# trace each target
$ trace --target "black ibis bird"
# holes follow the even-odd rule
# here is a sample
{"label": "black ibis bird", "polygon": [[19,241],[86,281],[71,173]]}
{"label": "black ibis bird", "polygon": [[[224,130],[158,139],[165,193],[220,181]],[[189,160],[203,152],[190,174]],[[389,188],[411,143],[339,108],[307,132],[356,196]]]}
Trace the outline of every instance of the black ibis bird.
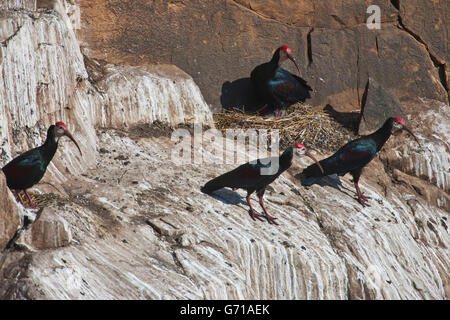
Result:
{"label": "black ibis bird", "polygon": [[6,177],[7,186],[16,193],[22,205],[25,205],[19,191],[23,190],[31,206],[34,207],[35,205],[26,190],[39,182],[45,174],[47,167],[51,161],[57,149],[59,138],[66,136],[70,138],[76,145],[81,155],[82,155],[81,149],[63,122],[58,122],[54,125],[52,125],[48,128],[46,140],[43,145],[32,149],[20,155],[12,160],[2,168],[2,170]]}
{"label": "black ibis bird", "polygon": [[[283,45],[276,50],[272,58],[269,62],[257,66],[251,73],[251,79],[258,95],[266,105],[257,112],[261,112],[270,106],[276,109],[278,118],[281,114],[281,109],[285,109],[296,102],[303,101],[307,98],[311,98],[310,93],[312,89],[304,79],[300,78],[300,70],[291,52],[291,50],[287,45]],[[279,66],[280,64],[289,58],[295,65],[298,71],[299,76],[294,75]]]}
{"label": "black ibis bird", "polygon": [[410,129],[405,126],[405,122],[401,117],[391,118],[385,121],[382,127],[370,135],[364,136],[349,142],[340,148],[336,153],[329,157],[320,161],[321,168],[313,164],[302,171],[302,179],[305,184],[310,184],[307,180],[312,177],[321,177],[333,174],[337,174],[342,176],[349,172],[353,176],[353,180],[359,202],[362,206],[366,206],[369,198],[364,195],[360,190],[358,182],[364,168],[375,156],[389,138],[394,131],[405,130],[411,134],[420,146],[420,142]]}
{"label": "black ibis bird", "polygon": [[[264,206],[263,197],[266,187],[276,179],[280,175],[291,166],[295,150],[297,156],[301,157],[306,155],[313,159],[320,168],[320,165],[317,161],[301,143],[298,143],[293,146],[288,147],[279,157],[273,157],[261,159],[246,163],[209,181],[201,188],[202,192],[209,194],[216,190],[226,187],[234,189],[240,188],[247,191],[246,200],[250,208],[251,217],[255,220],[255,218],[262,221],[263,216],[269,221],[267,222],[276,224],[275,219],[268,214]],[[255,213],[250,202],[250,195],[256,191],[259,198],[259,202],[266,216]]]}

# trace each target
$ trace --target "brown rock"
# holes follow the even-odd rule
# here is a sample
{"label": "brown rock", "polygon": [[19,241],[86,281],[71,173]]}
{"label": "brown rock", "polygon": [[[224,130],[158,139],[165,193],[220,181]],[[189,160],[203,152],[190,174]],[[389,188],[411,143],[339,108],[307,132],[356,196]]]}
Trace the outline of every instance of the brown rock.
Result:
{"label": "brown rock", "polygon": [[72,237],[68,223],[62,218],[58,216],[58,212],[51,208],[45,207],[38,218],[33,223],[29,229],[22,232],[19,239],[15,243],[20,246],[30,247],[36,250],[55,248],[66,246],[71,243]]}
{"label": "brown rock", "polygon": [[[384,87],[391,89],[402,102],[419,97],[426,97],[446,102],[449,96],[441,80],[443,68],[437,68],[425,45],[398,24],[398,11],[391,1],[385,0],[375,1],[347,0],[319,3],[311,0],[291,1],[243,0],[211,1],[189,0],[181,2],[171,2],[157,1],[149,2],[90,0],[81,0],[82,29],[77,32],[79,36],[87,45],[86,56],[112,63],[138,65],[144,65],[157,63],[174,64],[191,75],[200,88],[207,102],[216,110],[223,106],[254,106],[254,93],[249,82],[250,71],[257,65],[269,60],[275,48],[282,44],[287,44],[291,47],[305,78],[315,91],[313,97],[306,102],[322,107],[329,104],[339,111],[360,109],[362,96],[369,75]],[[382,26],[381,30],[369,30],[365,24],[368,15],[366,11],[370,4],[380,5]],[[282,66],[295,72],[288,62]],[[410,6],[405,6],[403,11],[410,10]]]}
{"label": "brown rock", "polygon": [[283,22],[284,23],[295,26],[338,29],[352,27],[359,24],[365,23],[367,18],[366,11],[368,6],[374,4],[378,5],[383,13],[381,19],[382,22],[392,22],[396,20],[396,10],[388,0],[371,1],[351,0],[339,0],[324,2],[320,2],[312,0],[305,0],[295,1],[283,0],[279,1],[275,0],[235,0],[235,2],[242,4],[254,12],[264,17]]}
{"label": "brown rock", "polygon": [[358,131],[359,135],[367,134],[376,130],[381,127],[388,117],[400,117],[405,118],[401,103],[392,91],[386,89],[381,86],[373,79],[369,78],[366,88],[365,98],[363,100],[363,105],[361,109],[361,116]]}
{"label": "brown rock", "polygon": [[362,98],[368,78],[371,77],[384,87],[392,90],[402,103],[418,97],[426,97],[442,101],[447,101],[447,94],[439,79],[439,74],[428,54],[426,48],[407,33],[394,26],[384,25],[381,30],[370,30],[363,25],[349,29],[337,30],[319,29],[310,33],[311,41],[311,64],[308,70],[311,80],[311,86],[317,91],[311,102],[315,105],[324,105],[329,104],[339,111],[348,111],[359,109],[362,102]]}
{"label": "brown rock", "polygon": [[[248,79],[253,68],[257,65],[269,60],[277,47],[285,43],[290,45],[301,67],[307,64],[306,36],[309,28],[294,28],[274,20],[261,19],[261,16],[232,1],[213,1],[207,2],[196,0],[175,3],[157,2],[136,3],[129,1],[108,1],[81,1],[82,28],[78,34],[89,46],[88,55],[92,58],[104,60],[110,63],[136,65],[161,64],[174,64],[191,75],[200,88],[207,102],[217,109],[221,106],[220,100],[223,84],[241,79]],[[295,66],[286,63],[286,68],[295,73]]]}
{"label": "brown rock", "polygon": [[449,69],[450,53],[449,42],[450,26],[449,22],[450,14],[450,3],[447,1],[439,1],[415,0],[409,0],[407,1],[399,1],[400,16],[402,28],[404,29],[426,46],[430,56],[439,72],[442,83],[448,92],[449,88]]}
{"label": "brown rock", "polygon": [[32,261],[32,256],[30,253],[21,251],[12,251],[8,252],[0,253],[0,296],[2,300],[20,300],[27,299],[27,289],[31,286],[27,282],[28,275],[27,271]]}
{"label": "brown rock", "polygon": [[5,177],[0,170],[0,234],[0,250],[3,250],[10,240],[14,235],[19,226],[20,222],[20,217],[18,208],[15,202],[12,194],[9,190],[7,186]]}
{"label": "brown rock", "polygon": [[408,175],[397,169],[393,169],[393,176],[395,180],[408,186],[410,186],[421,196],[428,202],[444,208],[450,208],[450,196],[448,193],[444,192],[437,187],[432,185],[428,182],[416,177]]}

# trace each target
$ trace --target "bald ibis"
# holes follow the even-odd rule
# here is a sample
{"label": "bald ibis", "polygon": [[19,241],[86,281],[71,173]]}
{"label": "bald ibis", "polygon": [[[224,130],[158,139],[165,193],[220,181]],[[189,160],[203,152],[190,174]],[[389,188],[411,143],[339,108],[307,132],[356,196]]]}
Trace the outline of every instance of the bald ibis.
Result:
{"label": "bald ibis", "polygon": [[353,176],[353,180],[359,202],[363,207],[367,205],[368,198],[360,191],[358,183],[360,177],[363,169],[375,156],[389,138],[394,131],[405,130],[411,134],[420,146],[420,142],[410,129],[405,126],[405,122],[401,117],[391,118],[387,119],[381,128],[369,135],[361,137],[346,144],[339,149],[336,153],[329,157],[320,161],[322,167],[320,170],[316,165],[312,165],[303,170],[302,175],[302,181],[309,185],[308,178],[316,178],[334,174],[342,176],[349,172]]}
{"label": "bald ibis", "polygon": [[[303,101],[307,98],[311,98],[310,93],[312,89],[304,79],[300,78],[300,70],[294,58],[291,53],[291,49],[287,45],[283,45],[276,50],[272,58],[269,62],[257,66],[251,73],[251,79],[257,93],[266,105],[258,111],[261,112],[269,106],[277,109],[277,116],[281,116],[281,109],[285,109],[296,102]],[[299,76],[294,75],[279,66],[280,64],[289,58],[295,65],[298,71]]]}
{"label": "bald ibis", "polygon": [[240,188],[247,191],[246,200],[250,208],[251,216],[253,220],[257,219],[262,221],[262,215],[255,213],[250,202],[250,197],[252,193],[256,191],[259,198],[259,202],[265,214],[265,217],[269,223],[277,224],[274,218],[268,214],[264,206],[263,197],[266,187],[276,179],[280,175],[291,166],[294,153],[294,149],[297,156],[302,157],[306,155],[313,159],[320,168],[320,164],[317,161],[301,143],[298,143],[294,146],[290,146],[284,151],[280,157],[273,157],[261,159],[246,163],[209,181],[201,188],[202,192],[209,194],[221,188],[227,187],[235,189]]}
{"label": "bald ibis", "polygon": [[66,136],[70,138],[76,145],[81,155],[82,155],[81,149],[63,122],[58,122],[54,125],[52,125],[48,128],[46,140],[42,146],[34,148],[20,155],[12,160],[2,168],[2,170],[6,177],[7,186],[16,193],[22,205],[25,205],[19,191],[23,190],[31,206],[34,207],[35,205],[26,190],[39,182],[45,174],[47,167],[51,161],[57,149],[59,138]]}

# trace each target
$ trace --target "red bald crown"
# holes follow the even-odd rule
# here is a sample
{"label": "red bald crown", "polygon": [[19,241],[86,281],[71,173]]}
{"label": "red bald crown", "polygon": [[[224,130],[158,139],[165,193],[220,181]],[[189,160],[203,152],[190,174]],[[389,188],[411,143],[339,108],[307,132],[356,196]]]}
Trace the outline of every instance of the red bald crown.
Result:
{"label": "red bald crown", "polygon": [[289,54],[291,53],[291,50],[289,46],[285,45],[284,45],[280,47],[280,50],[282,50]]}
{"label": "red bald crown", "polygon": [[303,145],[304,144],[298,143],[294,146],[297,146],[295,147],[300,149],[301,148],[305,148],[305,146]]}
{"label": "red bald crown", "polygon": [[54,125],[57,126],[59,126],[64,128],[67,129],[66,124],[63,122],[58,122]]}
{"label": "red bald crown", "polygon": [[395,119],[394,117],[394,122],[398,122],[402,124],[403,125],[405,125],[405,123],[404,119],[400,117],[396,117]]}

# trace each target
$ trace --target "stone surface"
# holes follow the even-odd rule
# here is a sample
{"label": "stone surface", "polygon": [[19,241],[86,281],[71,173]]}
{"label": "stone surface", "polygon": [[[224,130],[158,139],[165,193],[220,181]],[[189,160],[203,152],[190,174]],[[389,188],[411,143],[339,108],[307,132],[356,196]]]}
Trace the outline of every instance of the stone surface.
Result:
{"label": "stone surface", "polygon": [[[380,153],[380,157],[387,166],[396,168],[406,174],[421,179],[407,179],[409,183],[429,200],[433,204],[450,211],[450,146],[448,140],[450,133],[449,122],[450,124],[450,110],[448,105],[431,100],[423,100],[419,103],[413,103],[405,105],[405,109],[410,111],[408,126],[417,134],[424,148],[419,148],[412,137],[407,138],[407,140],[393,139],[389,140],[384,151]],[[403,137],[409,135],[402,133]]]}
{"label": "stone surface", "polygon": [[0,3],[0,10],[10,9],[15,10],[19,10],[23,9],[28,10],[35,10],[36,8],[36,1],[34,0],[2,0]]}
{"label": "stone surface", "polygon": [[0,204],[1,202],[0,211],[0,250],[3,250],[14,235],[19,226],[21,222],[20,213],[15,202],[14,198],[12,194],[9,190],[6,185],[6,180],[3,172],[0,172]]}
{"label": "stone surface", "polygon": [[381,30],[368,30],[364,24],[350,29],[335,30],[321,29],[315,30],[311,33],[312,63],[309,68],[315,77],[310,84],[317,92],[313,102],[320,105],[329,104],[339,111],[347,111],[360,109],[366,84],[370,76],[382,86],[394,92],[402,103],[420,97],[426,97],[443,101],[447,101],[447,93],[441,83],[439,73],[429,56],[425,47],[414,39],[411,35],[395,26],[384,24]]}
{"label": "stone surface", "polygon": [[66,139],[61,139],[60,146],[53,162],[48,168],[55,184],[64,182],[64,172],[80,173],[84,167],[94,164],[95,133],[93,134],[93,118],[87,110],[96,110],[88,92],[89,88],[84,81],[87,76],[79,46],[72,31],[64,20],[55,12],[8,10],[0,17],[0,38],[3,43],[1,47],[1,60],[0,69],[3,76],[0,81],[0,151],[2,155],[0,162],[1,167],[18,154],[43,143],[48,126],[56,121],[62,121],[66,123],[81,147],[84,155],[82,159],[73,143],[69,143]]}
{"label": "stone surface", "polygon": [[283,0],[279,1],[273,0],[235,0],[235,2],[241,4],[261,16],[267,18],[298,27],[309,27],[333,29],[342,29],[365,23],[368,15],[365,14],[369,5],[378,5],[383,13],[381,17],[381,22],[392,22],[396,20],[396,11],[389,0],[378,0],[374,1],[368,0],[338,0],[327,2],[319,2],[312,0],[305,0],[295,1]]}
{"label": "stone surface", "polygon": [[97,83],[99,89],[105,93],[106,99],[101,112],[102,116],[102,126],[118,128],[139,122],[146,122],[151,123],[156,120],[175,125],[182,123],[202,123],[213,125],[212,117],[199,89],[190,76],[174,66],[164,65],[139,67],[119,66],[107,66],[104,71],[105,75],[103,79]]}
{"label": "stone surface", "polygon": [[57,248],[69,245],[72,239],[70,227],[64,219],[58,216],[59,212],[50,208],[44,208],[39,214],[39,216],[31,225],[28,229],[22,230],[19,237],[14,243],[20,247],[24,247],[30,250],[39,250]]}
{"label": "stone surface", "polygon": [[[94,132],[94,126],[127,126],[140,121],[164,120],[174,124],[186,121],[204,121],[209,124],[212,119],[205,102],[192,78],[174,66],[150,66],[139,68],[109,66],[105,73],[107,77],[100,84],[94,81],[89,81],[83,57],[69,21],[64,12],[41,10],[30,13],[19,10],[5,10],[0,18],[1,58],[0,70],[5,77],[0,78],[0,129],[0,167],[5,164],[20,153],[43,143],[48,126],[56,121],[64,121],[74,135],[83,150],[83,159],[74,145],[65,139],[61,139],[59,148],[42,182],[53,184],[52,190],[66,180],[65,173],[79,174],[95,163],[96,136]],[[132,105],[124,104],[129,99],[137,103]],[[60,11],[62,7],[57,1],[57,7]],[[175,101],[184,101],[179,106]]]}
{"label": "stone surface", "polygon": [[439,71],[441,81],[445,86],[448,94],[450,89],[449,74],[450,52],[449,43],[450,25],[449,21],[450,13],[450,3],[447,1],[437,1],[415,0],[409,1],[398,1],[402,26],[406,30],[424,44]]}
{"label": "stone surface", "polygon": [[[373,1],[347,0],[319,3],[315,1],[220,0],[208,1],[193,0],[172,2],[163,1],[141,2],[130,1],[80,0],[81,14],[81,25],[76,34],[87,45],[86,56],[116,64],[143,65],[155,63],[174,64],[188,73],[199,86],[207,102],[215,111],[233,104],[237,107],[248,106],[252,110],[254,93],[249,84],[250,73],[255,66],[269,60],[274,50],[282,44],[289,44],[299,63],[303,76],[315,91],[308,103],[322,108],[329,104],[339,111],[349,111],[359,109],[368,77],[372,77],[383,86],[393,91],[402,102],[422,97],[448,102],[448,88],[442,81],[444,69],[436,65],[427,48],[434,48],[426,41],[447,43],[443,37],[448,29],[448,4],[432,2],[421,6],[420,21],[413,23],[430,35],[421,41],[407,30],[408,18],[403,19],[403,24],[399,24],[399,15],[414,18],[416,10],[405,1],[400,1],[402,10],[398,11],[392,1],[385,0]],[[369,30],[365,23],[368,16],[367,7],[373,4],[379,5],[381,10],[381,30]],[[447,64],[448,58],[440,53],[440,64]],[[295,73],[295,68],[289,63],[282,65]],[[438,38],[431,34],[433,28],[439,28]],[[441,51],[445,50],[446,44],[435,44]],[[434,16],[432,20],[424,19],[428,15]],[[428,2],[416,0],[419,5]]]}
{"label": "stone surface", "polygon": [[363,135],[373,132],[380,128],[389,117],[400,117],[405,118],[401,103],[395,95],[389,90],[382,87],[373,79],[369,78],[366,86],[366,90],[362,104],[358,129],[358,134]]}
{"label": "stone surface", "polygon": [[[124,299],[344,299],[444,299],[448,296],[449,247],[450,239],[446,228],[448,212],[428,204],[411,187],[402,189],[393,184],[382,163],[377,160],[368,167],[360,181],[362,190],[372,198],[370,207],[362,208],[355,198],[351,177],[342,177],[340,184],[332,178],[325,179],[323,186],[315,185],[306,190],[295,177],[311,160],[295,160],[293,167],[280,177],[266,193],[266,208],[277,218],[280,226],[251,220],[243,191],[220,190],[213,197],[200,193],[200,186],[213,176],[229,169],[235,165],[211,166],[175,165],[170,160],[175,143],[168,137],[130,137],[112,129],[104,129],[98,132],[99,147],[107,148],[111,152],[99,154],[98,166],[64,184],[69,197],[49,205],[70,225],[74,244],[57,249],[35,252],[27,268],[25,285],[8,291],[10,296],[18,296],[22,287],[27,289],[21,293],[30,298],[77,299],[119,298]],[[202,149],[204,160],[211,161],[218,159],[207,150]],[[256,210],[260,211],[255,195],[252,200]],[[39,284],[38,292],[32,284]]]}

